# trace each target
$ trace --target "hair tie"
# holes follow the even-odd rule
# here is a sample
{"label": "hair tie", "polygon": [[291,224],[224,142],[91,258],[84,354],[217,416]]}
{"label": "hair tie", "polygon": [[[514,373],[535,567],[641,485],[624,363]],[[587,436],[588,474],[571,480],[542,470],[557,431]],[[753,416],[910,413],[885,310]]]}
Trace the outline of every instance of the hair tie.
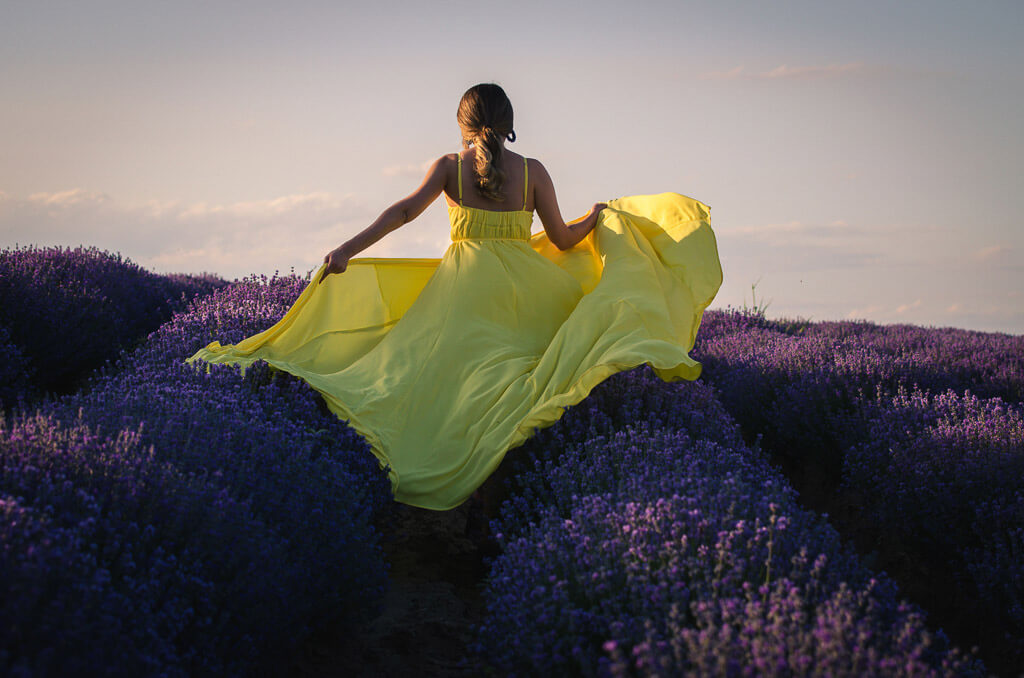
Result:
{"label": "hair tie", "polygon": [[516,139],[516,135],[514,130],[511,130],[506,137],[509,142],[514,142]]}

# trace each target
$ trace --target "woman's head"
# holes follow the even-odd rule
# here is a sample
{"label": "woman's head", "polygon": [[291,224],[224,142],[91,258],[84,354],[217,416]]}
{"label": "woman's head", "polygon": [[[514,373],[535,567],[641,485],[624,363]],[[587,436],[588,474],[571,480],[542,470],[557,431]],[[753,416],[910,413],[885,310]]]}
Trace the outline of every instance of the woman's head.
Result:
{"label": "woman's head", "polygon": [[460,102],[457,115],[464,143],[472,144],[477,150],[475,164],[476,176],[475,185],[483,196],[496,201],[503,200],[502,186],[506,176],[500,165],[504,139],[515,141],[512,105],[502,88],[496,84],[486,83],[476,85],[465,92]]}

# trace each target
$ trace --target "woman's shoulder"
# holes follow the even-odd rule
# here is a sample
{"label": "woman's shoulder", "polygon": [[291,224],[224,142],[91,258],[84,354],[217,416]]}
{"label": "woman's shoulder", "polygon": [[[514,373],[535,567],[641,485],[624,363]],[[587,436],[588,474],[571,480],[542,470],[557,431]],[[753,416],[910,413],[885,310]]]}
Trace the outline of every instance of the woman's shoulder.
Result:
{"label": "woman's shoulder", "polygon": [[454,177],[457,169],[459,154],[458,152],[450,152],[442,155],[434,161],[433,165],[437,167],[444,174],[449,177]]}
{"label": "woman's shoulder", "polygon": [[527,157],[527,167],[532,176],[547,176],[547,171],[544,165],[539,159],[531,157]]}

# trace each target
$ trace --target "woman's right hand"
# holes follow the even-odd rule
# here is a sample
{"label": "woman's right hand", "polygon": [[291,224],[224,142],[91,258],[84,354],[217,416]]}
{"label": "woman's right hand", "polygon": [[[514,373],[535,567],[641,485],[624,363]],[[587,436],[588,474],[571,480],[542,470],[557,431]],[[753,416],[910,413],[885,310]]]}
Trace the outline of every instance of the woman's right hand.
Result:
{"label": "woman's right hand", "polygon": [[608,207],[607,203],[595,203],[590,211],[593,213],[598,213],[604,209]]}

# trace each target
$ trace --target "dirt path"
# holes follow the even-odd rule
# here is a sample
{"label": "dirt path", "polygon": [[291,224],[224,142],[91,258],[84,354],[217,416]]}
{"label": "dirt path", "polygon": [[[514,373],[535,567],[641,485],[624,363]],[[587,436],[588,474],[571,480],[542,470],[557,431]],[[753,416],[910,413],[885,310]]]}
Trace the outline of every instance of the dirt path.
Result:
{"label": "dirt path", "polygon": [[384,551],[391,568],[389,575],[390,588],[385,597],[381,614],[359,628],[327,627],[319,630],[305,644],[290,672],[295,678],[432,676],[449,677],[481,675],[481,667],[473,663],[467,652],[474,624],[480,620],[483,610],[480,587],[487,570],[483,539],[466,537],[466,525],[471,509],[475,519],[481,513],[464,505],[447,512],[430,511],[397,504],[382,526]]}

